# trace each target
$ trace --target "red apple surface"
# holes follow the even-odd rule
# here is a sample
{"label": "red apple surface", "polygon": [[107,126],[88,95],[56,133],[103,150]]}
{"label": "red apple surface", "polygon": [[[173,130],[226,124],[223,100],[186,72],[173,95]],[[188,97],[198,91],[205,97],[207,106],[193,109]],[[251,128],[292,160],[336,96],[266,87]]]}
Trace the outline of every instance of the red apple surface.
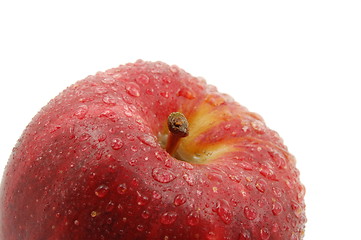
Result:
{"label": "red apple surface", "polygon": [[[91,239],[157,239],[168,240],[205,239],[210,240],[275,239],[294,240],[303,238],[306,219],[304,199],[305,189],[300,182],[293,155],[289,153],[278,134],[267,127],[261,117],[235,102],[232,98],[219,92],[200,78],[193,77],[182,69],[159,62],[145,62],[140,60],[132,64],[126,64],[86,78],[72,85],[51,101],[33,118],[16,145],[5,170],[0,191],[0,236],[2,240]],[[172,125],[180,128],[184,127],[182,136],[172,129]]]}

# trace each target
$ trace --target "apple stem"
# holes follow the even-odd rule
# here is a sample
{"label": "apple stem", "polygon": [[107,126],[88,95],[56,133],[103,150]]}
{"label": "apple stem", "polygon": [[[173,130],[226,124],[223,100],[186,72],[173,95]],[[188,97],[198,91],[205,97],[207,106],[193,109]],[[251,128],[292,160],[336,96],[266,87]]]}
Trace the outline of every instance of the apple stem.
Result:
{"label": "apple stem", "polygon": [[166,151],[171,155],[173,156],[173,155],[176,150],[179,143],[180,139],[189,135],[188,124],[189,126],[187,119],[182,113],[178,112],[172,112],[168,117],[168,125],[169,133],[166,147]]}

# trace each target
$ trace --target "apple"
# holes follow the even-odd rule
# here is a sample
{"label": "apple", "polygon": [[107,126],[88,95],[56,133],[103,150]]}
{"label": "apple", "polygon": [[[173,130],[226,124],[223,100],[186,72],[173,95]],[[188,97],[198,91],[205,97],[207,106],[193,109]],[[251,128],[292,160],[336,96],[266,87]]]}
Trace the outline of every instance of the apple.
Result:
{"label": "apple", "polygon": [[2,240],[91,239],[160,239],[164,240],[211,239],[280,239],[289,240],[302,239],[306,222],[304,197],[305,189],[300,180],[294,156],[290,154],[277,133],[267,127],[261,117],[235,102],[230,96],[218,92],[216,87],[209,85],[201,78],[194,77],[178,67],[159,62],[146,62],[140,60],[132,64],[126,64],[86,78],[72,85],[51,101],[36,115],[27,127],[13,150],[3,177],[0,192],[0,236]]}

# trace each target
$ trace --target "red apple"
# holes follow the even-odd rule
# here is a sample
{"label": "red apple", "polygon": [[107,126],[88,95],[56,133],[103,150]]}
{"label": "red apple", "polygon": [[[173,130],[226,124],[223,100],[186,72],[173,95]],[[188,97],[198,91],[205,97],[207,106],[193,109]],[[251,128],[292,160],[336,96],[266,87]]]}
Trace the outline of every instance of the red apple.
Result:
{"label": "red apple", "polygon": [[136,61],[89,77],[72,85],[51,101],[33,118],[15,147],[6,168],[0,191],[0,236],[2,240],[88,239],[160,239],[165,240],[210,239],[302,239],[306,220],[304,199],[305,189],[300,181],[294,158],[288,151],[278,134],[267,127],[261,117],[235,102],[228,95],[217,92],[216,88],[176,67],[157,62]]}

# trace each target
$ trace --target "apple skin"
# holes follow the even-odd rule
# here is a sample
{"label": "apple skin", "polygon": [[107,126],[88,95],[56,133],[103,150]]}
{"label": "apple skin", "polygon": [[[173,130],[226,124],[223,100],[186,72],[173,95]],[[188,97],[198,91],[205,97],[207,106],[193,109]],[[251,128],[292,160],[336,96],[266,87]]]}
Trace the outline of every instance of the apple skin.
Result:
{"label": "apple skin", "polygon": [[[15,146],[4,173],[0,191],[0,238],[4,240],[81,239],[230,239],[302,239],[306,222],[304,198],[305,188],[300,182],[294,158],[288,151],[278,134],[267,127],[261,117],[235,102],[228,95],[220,93],[200,78],[193,77],[182,69],[159,62],[145,62],[140,60],[132,64],[126,64],[86,78],[72,85],[51,101],[34,117]],[[190,125],[189,136],[181,140],[175,157],[170,156],[163,147],[167,139],[167,116],[176,111],[181,112],[187,117]]]}

